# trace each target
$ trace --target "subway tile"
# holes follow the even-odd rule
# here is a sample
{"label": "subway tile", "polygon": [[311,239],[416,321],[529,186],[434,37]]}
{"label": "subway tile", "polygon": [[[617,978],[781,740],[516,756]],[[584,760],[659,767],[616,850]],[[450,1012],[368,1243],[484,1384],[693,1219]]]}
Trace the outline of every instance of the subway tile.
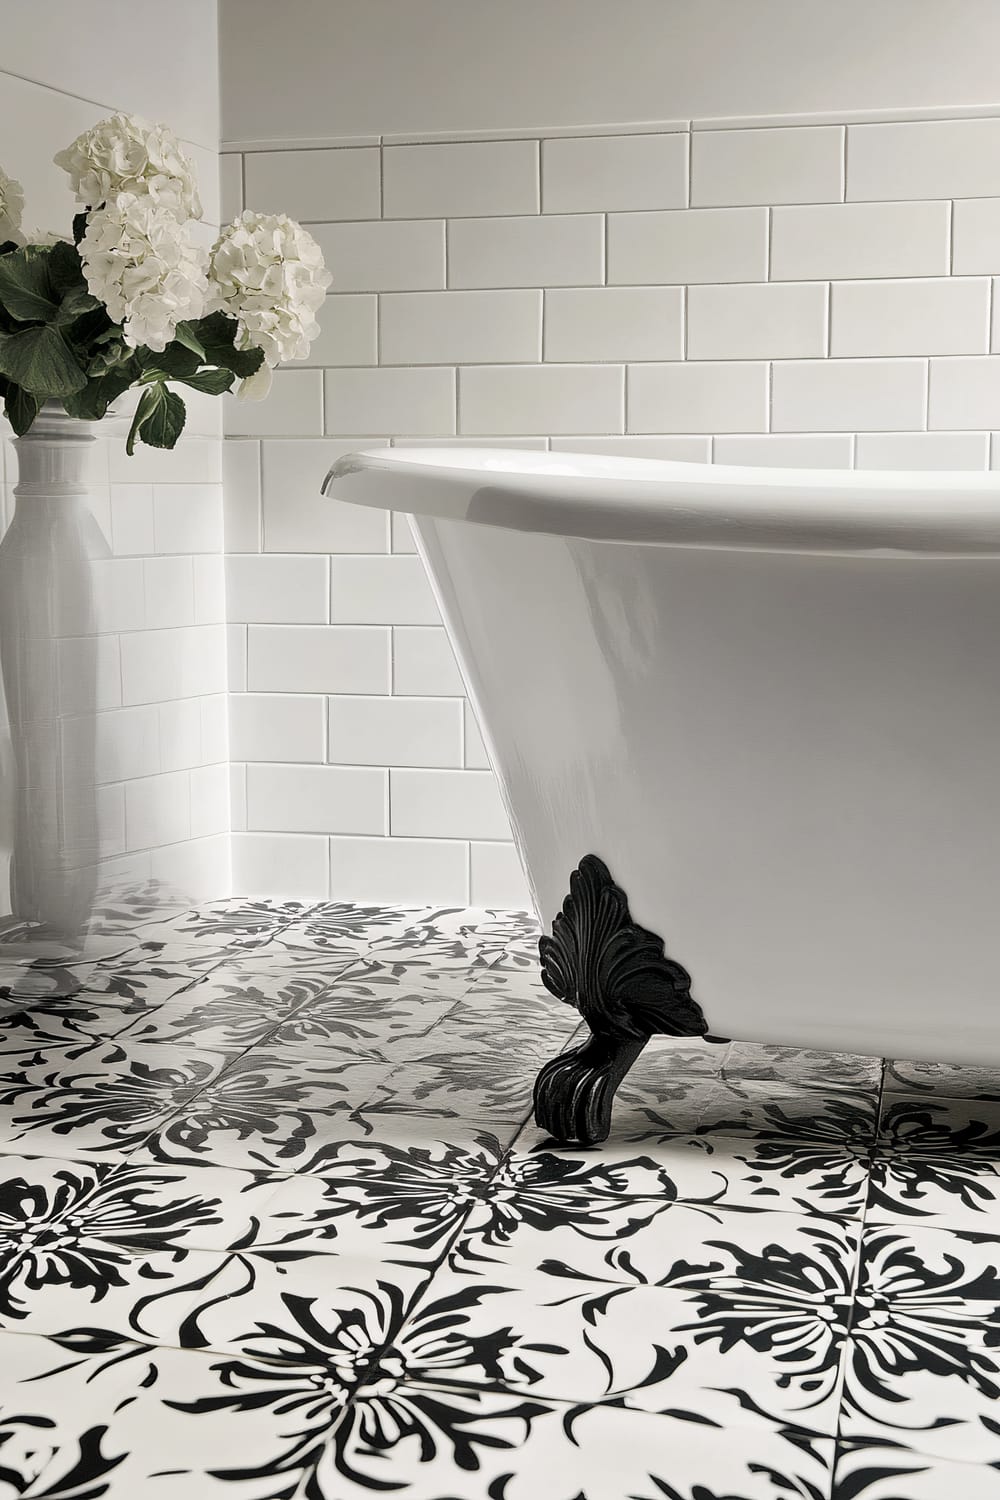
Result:
{"label": "subway tile", "polygon": [[338,501],[319,492],[327,471],[338,458],[355,449],[386,446],[386,439],[366,437],[339,442],[332,440],[265,440],[262,446],[262,468],[264,547],[268,552],[374,553],[388,550],[388,519],[385,511]]}
{"label": "subway tile", "polygon": [[219,694],[203,696],[199,701],[201,712],[202,760],[205,763],[228,761],[230,757],[228,725],[228,692]]}
{"label": "subway tile", "polygon": [[831,311],[831,356],[933,355],[987,352],[989,338],[990,284],[988,279],[943,278],[934,280],[850,282],[833,284]]}
{"label": "subway tile", "polygon": [[993,274],[1000,270],[1000,197],[964,199],[954,202],[952,271],[955,275],[978,274]]}
{"label": "subway tile", "polygon": [[316,369],[279,369],[274,372],[273,383],[266,401],[241,400],[233,394],[223,396],[226,435],[235,436],[308,436],[321,434],[323,427],[323,373]]}
{"label": "subway tile", "polygon": [[604,219],[599,215],[565,215],[549,217],[514,217],[503,219],[452,220],[448,226],[448,285],[457,288],[501,288],[599,284],[603,281],[604,247]]}
{"label": "subway tile", "polygon": [[155,552],[153,516],[153,487],[148,484],[115,484],[110,487],[110,497],[112,528],[112,545],[115,555],[143,555]]}
{"label": "subway tile", "polygon": [[[483,445],[482,439],[477,437],[449,435],[435,438],[415,437],[402,434],[393,438],[392,443],[394,450],[410,448],[457,449],[481,449]],[[491,449],[501,449],[545,451],[548,440],[545,436],[505,435],[501,437],[491,436],[489,445]]]}
{"label": "subway tile", "polygon": [[99,785],[156,774],[160,768],[158,714],[154,706],[116,710],[59,719],[59,728],[63,753],[73,765],[84,765],[93,762],[95,780]]}
{"label": "subway tile", "polygon": [[150,878],[163,883],[172,889],[184,891],[189,901],[197,903],[216,899],[220,890],[231,891],[231,852],[229,836],[223,833],[211,837],[195,839],[153,850],[149,854]]}
{"label": "subway tile", "polygon": [[215,624],[224,623],[226,619],[225,558],[222,554],[205,554],[192,557],[194,581],[194,623],[199,624]]}
{"label": "subway tile", "polygon": [[827,284],[805,283],[772,283],[690,287],[688,294],[688,359],[767,359],[821,357],[826,353]]}
{"label": "subway tile", "polygon": [[379,151],[377,147],[248,152],[245,158],[246,201],[248,205],[259,212],[288,214],[299,222],[361,220],[377,218],[380,212]]}
{"label": "subway tile", "polygon": [[329,565],[326,557],[264,554],[243,554],[228,558],[226,564],[226,588],[229,618],[232,622],[275,623],[326,623],[329,618]]}
{"label": "subway tile", "polygon": [[378,362],[377,297],[375,293],[328,295],[315,316],[321,332],[309,347],[305,365],[325,367],[374,365]]}
{"label": "subway tile", "polygon": [[316,901],[326,899],[328,894],[329,841],[326,837],[266,834],[240,831],[232,835],[232,889],[235,896],[268,897],[280,900]]}
{"label": "subway tile", "polygon": [[328,758],[332,764],[449,768],[462,766],[462,703],[456,699],[436,699],[392,697],[353,697],[341,695],[329,698],[329,719]]}
{"label": "subway tile", "polygon": [[492,909],[533,911],[532,900],[516,848],[512,843],[490,842],[472,842],[470,846],[471,906]]}
{"label": "subway tile", "polygon": [[220,205],[221,222],[228,225],[243,209],[243,156],[239,153],[227,153],[219,157],[220,189],[221,198]]}
{"label": "subway tile", "polygon": [[199,696],[227,691],[227,656],[226,625],[220,624],[195,626],[172,632],[159,632],[164,635],[176,636],[179,671],[179,691],[176,696]]}
{"label": "subway tile", "polygon": [[767,428],[768,402],[767,364],[762,363],[738,362],[734,363],[680,363],[673,365],[635,365],[628,368],[628,426],[630,431],[654,433],[669,432],[763,431]]}
{"label": "subway tile", "polygon": [[227,679],[230,692],[246,691],[247,684],[248,626],[227,624],[226,628],[227,648]]}
{"label": "subway tile", "polygon": [[608,215],[608,282],[622,284],[709,283],[764,280],[767,274],[768,209],[743,207]]}
{"label": "subway tile", "polygon": [[538,212],[538,146],[532,139],[387,146],[384,150],[384,217],[409,219],[532,214]]}
{"label": "subway tile", "polygon": [[930,428],[947,430],[988,428],[991,423],[996,423],[1000,406],[1000,360],[988,356],[977,358],[931,359],[930,364],[930,392],[927,424]]}
{"label": "subway tile", "polygon": [[246,770],[248,828],[254,831],[301,833],[386,834],[386,770],[333,766],[249,764]]}
{"label": "subway tile", "polygon": [[221,445],[217,437],[199,437],[186,434],[173,450],[157,449],[138,442],[132,456],[127,455],[123,431],[120,439],[108,443],[109,476],[112,484],[200,485],[221,483]]}
{"label": "subway tile", "polygon": [[117,636],[66,637],[57,641],[56,650],[57,664],[58,702],[60,714],[85,714],[104,709],[117,707],[122,704],[122,680],[120,642]]}
{"label": "subway tile", "polygon": [[687,201],[688,134],[684,133],[552,138],[541,142],[542,186],[542,208],[545,213],[566,213],[618,210],[651,210],[683,207]]}
{"label": "subway tile", "polygon": [[712,437],[704,435],[686,435],[646,436],[629,434],[601,438],[579,437],[559,437],[550,439],[551,451],[688,462],[710,462]]}
{"label": "subway tile", "polygon": [[120,637],[122,700],[126,705],[165,701],[180,697],[182,676],[180,654],[182,630],[152,630],[125,634]]}
{"label": "subway tile", "polygon": [[323,696],[297,696],[292,694],[232,693],[229,699],[229,727],[232,759],[239,762],[279,761],[288,763],[301,762],[322,763],[326,758],[325,722],[326,700]]}
{"label": "subway tile", "polygon": [[228,833],[230,828],[229,779],[229,768],[226,763],[195,767],[190,774],[191,838],[197,839]]}
{"label": "subway tile", "polygon": [[393,631],[393,671],[392,692],[404,696],[464,696],[465,688],[448,637],[443,627],[395,627]]}
{"label": "subway tile", "polygon": [[989,432],[919,432],[915,433],[871,433],[858,435],[856,444],[855,467],[861,469],[916,470],[984,470],[989,469]]}
{"label": "subway tile", "polygon": [[772,430],[790,432],[891,430],[923,428],[926,398],[926,363],[918,360],[843,360],[775,363],[772,370]]}
{"label": "subway tile", "polygon": [[62,587],[55,600],[55,627],[57,635],[78,636],[93,633],[110,633],[141,628],[145,618],[145,607],[142,560],[130,558],[94,559],[73,577],[63,577]]}
{"label": "subway tile", "polygon": [[247,683],[250,691],[345,693],[361,694],[388,693],[390,686],[389,627],[297,626],[250,625],[248,633],[248,658]]}
{"label": "subway tile", "polygon": [[381,363],[388,365],[522,362],[539,359],[541,343],[542,292],[534,290],[518,290],[425,292],[385,294],[381,300]]}
{"label": "subway tile", "polygon": [[544,433],[571,430],[595,433],[622,432],[624,373],[619,365],[539,365],[535,366],[487,366],[464,368],[459,372],[459,430],[464,434]]}
{"label": "subway tile", "polygon": [[440,616],[420,557],[390,555],[383,557],[335,557],[331,559],[330,618],[333,624],[432,625],[440,624]]}
{"label": "subway tile", "polygon": [[445,284],[445,229],[443,221],[423,220],[415,221],[386,220],[367,223],[313,226],[312,231],[322,247],[326,264],[333,276],[330,292],[370,292],[443,288]]}
{"label": "subway tile", "polygon": [[226,441],[223,445],[224,536],[226,553],[243,552],[255,553],[261,551],[261,518],[260,441],[244,440]]}
{"label": "subway tile", "polygon": [[995,353],[1000,350],[1000,278],[992,277],[990,350]]}
{"label": "subway tile", "polygon": [[128,782],[125,786],[126,847],[132,851],[158,845],[179,842],[190,837],[190,796],[188,771],[172,773]]}
{"label": "subway tile", "polygon": [[355,838],[334,836],[330,840],[330,899],[335,900],[384,904],[423,905],[430,903],[464,907],[469,902],[468,845],[463,842],[437,839]]}
{"label": "subway tile", "polygon": [[230,763],[230,828],[233,833],[246,831],[246,768],[244,764]]}
{"label": "subway tile", "polygon": [[430,837],[488,840],[510,838],[509,822],[492,771],[393,769],[390,773],[390,832],[395,836]]}
{"label": "subway tile", "polygon": [[455,371],[450,368],[376,368],[338,369],[326,371],[326,427],[332,433],[343,436],[373,433],[387,435],[400,432],[419,434],[446,434],[455,432]]}
{"label": "subway tile", "polygon": [[692,134],[692,178],[691,201],[693,206],[765,205],[838,201],[843,197],[844,130],[840,126],[704,131]]}
{"label": "subway tile", "polygon": [[948,275],[949,269],[949,204],[933,202],[894,202],[890,203],[816,205],[774,208],[772,218],[770,272],[771,280],[805,280]]}
{"label": "subway tile", "polygon": [[416,552],[416,546],[407,514],[391,513],[391,551],[395,554],[404,554]]}
{"label": "subway tile", "polygon": [[170,772],[188,769],[200,763],[202,759],[202,725],[199,699],[179,698],[167,703],[160,703],[157,708],[160,749],[160,771]]}
{"label": "subway tile", "polygon": [[153,489],[153,504],[155,551],[163,554],[215,553],[223,551],[224,541],[222,485],[186,485],[155,485]]}
{"label": "subway tile", "polygon": [[145,625],[155,629],[194,624],[194,586],[192,558],[180,556],[146,558],[142,564],[144,580],[145,604]]}
{"label": "subway tile", "polygon": [[847,199],[855,200],[959,198],[995,195],[1000,175],[1000,118],[849,125],[848,129]]}
{"label": "subway tile", "polygon": [[[126,849],[125,792],[122,785],[108,785],[96,788],[93,810],[95,816],[97,853],[100,859],[122,854]],[[91,812],[82,802],[77,802],[65,810],[64,836],[69,846],[88,847],[94,835],[94,826],[90,822]]]}
{"label": "subway tile", "polygon": [[470,702],[466,700],[462,706],[464,715],[464,749],[463,764],[468,769],[490,769],[490,764],[482,734]]}
{"label": "subway tile", "polygon": [[547,290],[545,294],[544,321],[544,359],[574,362],[681,359],[684,352],[683,327],[683,289],[679,287],[603,287]]}
{"label": "subway tile", "polygon": [[853,438],[847,433],[768,434],[719,435],[714,438],[713,461],[722,464],[791,467],[850,468],[852,461]]}

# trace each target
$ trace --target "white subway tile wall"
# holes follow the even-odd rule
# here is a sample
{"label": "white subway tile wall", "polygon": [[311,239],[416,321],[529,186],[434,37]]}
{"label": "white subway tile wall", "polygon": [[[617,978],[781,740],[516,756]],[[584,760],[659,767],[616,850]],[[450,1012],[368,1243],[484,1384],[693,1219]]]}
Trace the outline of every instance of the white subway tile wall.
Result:
{"label": "white subway tile wall", "polygon": [[[996,117],[865,124],[775,121],[737,128],[621,127],[569,136],[290,149],[249,150],[242,156],[249,202],[271,198],[311,224],[334,276],[308,368],[284,372],[277,398],[249,411],[231,402],[226,472],[234,887],[241,894],[526,906],[530,900],[478,727],[405,519],[321,498],[318,487],[334,459],[355,448],[392,444],[482,444],[751,465],[985,470],[1000,412],[1000,222],[1000,107]],[[158,524],[161,553],[190,528],[166,532],[157,507],[162,473],[116,474],[110,509],[116,556],[144,556]],[[142,645],[150,671],[178,673],[171,641],[187,629],[187,573],[172,593],[158,564],[142,582],[156,624]],[[134,632],[124,633],[121,654],[101,667],[109,709],[143,714]],[[134,776],[156,780],[147,762],[152,730],[135,721]],[[193,835],[206,823],[207,773],[190,803]],[[167,815],[159,792],[133,808],[131,822]],[[242,180],[237,154],[223,159],[231,203]],[[213,535],[193,529],[183,553],[213,547]]]}

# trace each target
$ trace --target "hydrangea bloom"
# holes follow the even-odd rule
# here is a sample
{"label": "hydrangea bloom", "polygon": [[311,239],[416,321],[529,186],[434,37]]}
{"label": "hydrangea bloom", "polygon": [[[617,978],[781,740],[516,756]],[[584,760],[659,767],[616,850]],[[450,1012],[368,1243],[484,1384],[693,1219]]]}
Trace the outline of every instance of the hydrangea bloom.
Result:
{"label": "hydrangea bloom", "polygon": [[224,229],[212,248],[209,273],[211,308],[238,320],[235,344],[238,349],[257,348],[263,350],[265,363],[261,370],[241,385],[239,395],[256,400],[266,395],[271,380],[268,372],[281,361],[306,358],[312,341],[320,332],[314,317],[333,278],[324,266],[321,248],[310,234],[288,216],[245,211]]}
{"label": "hydrangea bloom", "polygon": [[172,132],[164,125],[153,125],[123,113],[115,113],[81,134],[73,143],[55,156],[54,161],[68,173],[78,201],[88,209],[96,209],[123,193],[148,193],[155,203],[181,220],[201,217],[202,208],[198,194],[193,164]]}
{"label": "hydrangea bloom", "polygon": [[24,205],[24,197],[21,184],[0,170],[0,243],[11,239],[19,244],[23,243],[23,236],[20,231],[21,221]]}
{"label": "hydrangea bloom", "polygon": [[132,347],[143,346],[160,353],[173,338],[177,322],[203,316],[207,291],[205,251],[194,242],[188,225],[179,223],[173,213],[145,193],[121,193],[91,216],[79,248],[89,289],[105,305],[112,320],[123,325],[124,341]]}

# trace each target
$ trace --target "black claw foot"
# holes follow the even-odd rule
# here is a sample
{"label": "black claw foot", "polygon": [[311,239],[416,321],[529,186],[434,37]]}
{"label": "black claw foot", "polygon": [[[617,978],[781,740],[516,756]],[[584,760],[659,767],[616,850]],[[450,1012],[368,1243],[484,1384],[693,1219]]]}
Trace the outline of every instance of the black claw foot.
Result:
{"label": "black claw foot", "polygon": [[699,1006],[690,998],[690,975],[677,963],[665,955],[662,939],[632,922],[627,899],[599,858],[588,854],[571,877],[569,894],[553,924],[552,937],[543,936],[539,942],[543,984],[558,998],[578,1008],[592,1034],[586,1042],[546,1064],[535,1084],[535,1118],[539,1127],[558,1140],[593,1145],[608,1137],[614,1093],[651,1035],[704,1036],[708,1028]]}
{"label": "black claw foot", "polygon": [[547,1063],[537,1077],[534,1089],[534,1113],[537,1126],[558,1141],[595,1145],[605,1140],[609,1134],[613,1101],[617,1088],[646,1044],[646,1038],[617,1044],[593,1035],[580,1046],[566,1052]]}

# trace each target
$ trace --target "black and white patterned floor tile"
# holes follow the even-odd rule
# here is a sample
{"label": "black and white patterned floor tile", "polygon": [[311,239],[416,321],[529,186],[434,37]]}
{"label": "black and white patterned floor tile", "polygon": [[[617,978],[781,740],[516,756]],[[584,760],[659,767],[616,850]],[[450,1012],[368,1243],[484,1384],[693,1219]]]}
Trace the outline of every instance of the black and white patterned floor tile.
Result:
{"label": "black and white patterned floor tile", "polygon": [[522,914],[230,900],[191,909],[153,889],[113,894],[73,952],[50,935],[8,923],[0,943],[0,1097],[0,1500],[225,1500],[344,1500],[380,1493],[411,1500],[974,1500],[1000,1500],[1000,1072],[734,1042],[653,1041],[621,1089],[611,1139],[591,1151],[553,1144],[530,1121],[531,1084],[540,1066],[569,1043],[579,1019],[540,985],[535,924]]}

